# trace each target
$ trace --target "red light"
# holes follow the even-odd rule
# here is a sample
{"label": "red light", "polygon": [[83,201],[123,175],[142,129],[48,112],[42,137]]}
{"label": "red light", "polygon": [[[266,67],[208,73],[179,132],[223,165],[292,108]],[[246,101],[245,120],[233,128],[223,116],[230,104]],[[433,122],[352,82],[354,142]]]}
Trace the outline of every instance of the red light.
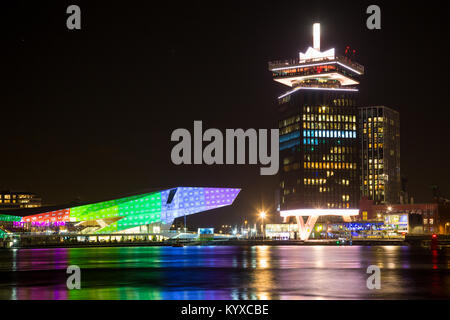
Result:
{"label": "red light", "polygon": [[437,236],[438,235],[434,234],[432,236],[433,239],[437,238]]}

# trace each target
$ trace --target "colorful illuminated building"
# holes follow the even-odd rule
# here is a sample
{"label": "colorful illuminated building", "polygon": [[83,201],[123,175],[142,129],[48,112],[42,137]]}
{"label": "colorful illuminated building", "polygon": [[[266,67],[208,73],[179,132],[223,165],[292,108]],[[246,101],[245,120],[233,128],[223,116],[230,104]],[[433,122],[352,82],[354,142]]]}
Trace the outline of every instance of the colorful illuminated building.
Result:
{"label": "colorful illuminated building", "polygon": [[158,230],[165,228],[169,229],[175,218],[221,207],[231,205],[241,189],[230,188],[178,187],[170,189],[100,202],[56,209],[47,211],[43,207],[41,212],[12,219],[8,216],[13,223],[15,227],[27,228],[46,227],[66,227],[81,233],[95,233],[100,234],[141,232],[143,226],[147,226],[147,232],[150,225],[157,225]]}
{"label": "colorful illuminated building", "polygon": [[22,218],[18,216],[12,215],[10,215],[0,214],[0,222],[16,222],[21,221]]}
{"label": "colorful illuminated building", "polygon": [[400,166],[400,122],[399,113],[392,109],[382,106],[374,106],[372,107],[364,107],[359,109],[359,123],[361,150],[361,176],[362,196],[374,201],[377,204],[396,204],[400,202],[401,185]]}
{"label": "colorful illuminated building", "polygon": [[[275,81],[291,88],[288,92],[278,97],[280,140],[280,160],[282,167],[280,171],[280,206],[281,216],[285,218],[296,217],[302,239],[307,239],[319,216],[344,216],[348,221],[350,216],[359,214],[357,210],[360,192],[359,165],[359,145],[357,125],[358,109],[356,99],[358,92],[359,79],[364,73],[364,67],[352,61],[346,56],[340,57],[335,54],[335,49],[320,52],[320,24],[314,24],[313,29],[314,47],[310,47],[305,53],[301,53],[297,60],[269,62],[269,68]],[[305,223],[303,219],[304,215],[308,217]]]}

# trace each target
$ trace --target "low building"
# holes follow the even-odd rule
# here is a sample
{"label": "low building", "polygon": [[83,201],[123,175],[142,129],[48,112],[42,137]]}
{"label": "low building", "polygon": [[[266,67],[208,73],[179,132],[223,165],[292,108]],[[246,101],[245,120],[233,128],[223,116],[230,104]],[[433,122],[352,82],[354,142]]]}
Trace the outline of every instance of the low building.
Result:
{"label": "low building", "polygon": [[41,197],[34,193],[26,192],[4,191],[0,191],[0,210],[18,209],[25,208],[34,208],[41,207],[42,203]]}
{"label": "low building", "polygon": [[363,199],[360,203],[360,221],[386,221],[389,223],[395,223],[401,228],[403,228],[407,220],[408,228],[407,233],[414,234],[450,234],[450,205],[443,203],[402,204],[374,205],[372,200]]}
{"label": "low building", "polygon": [[287,224],[266,224],[265,227],[265,236],[267,239],[282,240],[296,239],[297,237],[298,229],[298,225],[296,224],[289,224],[285,223]]}
{"label": "low building", "polygon": [[[316,223],[313,227],[309,240],[327,240],[345,238],[363,239],[378,238],[397,238],[403,235],[402,233],[398,233],[395,228],[382,222],[375,222],[354,222],[320,223]],[[267,239],[278,240],[289,240],[300,239],[298,233],[298,224],[268,224],[266,227],[266,231],[265,235]]]}
{"label": "low building", "polygon": [[8,228],[8,230],[17,233],[23,232],[44,233],[48,232],[82,234],[152,234],[169,233],[170,228],[176,218],[231,205],[241,190],[233,188],[177,187],[148,193],[135,195],[98,202],[70,204],[58,206],[2,211],[3,221],[0,216],[0,227]]}

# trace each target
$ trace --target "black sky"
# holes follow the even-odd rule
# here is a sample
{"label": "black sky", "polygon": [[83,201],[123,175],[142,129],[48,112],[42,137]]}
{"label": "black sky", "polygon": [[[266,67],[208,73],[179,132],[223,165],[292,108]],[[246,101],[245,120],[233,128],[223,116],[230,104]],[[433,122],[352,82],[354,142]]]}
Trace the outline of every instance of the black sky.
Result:
{"label": "black sky", "polygon": [[[417,202],[429,201],[431,197],[430,185],[437,184],[444,195],[450,196],[448,129],[449,109],[448,84],[445,79],[448,30],[444,7],[438,1],[420,5],[405,1],[378,2],[358,1],[219,1],[164,2],[157,5],[149,1],[125,1],[112,4],[108,1],[73,1],[13,1],[1,4],[1,65],[3,82],[0,98],[1,114],[0,189],[26,190],[39,193],[49,205],[74,200],[94,201],[157,187],[188,186],[235,186],[243,189],[234,206],[189,218],[194,224],[213,219],[216,224],[237,222],[239,217],[251,218],[262,205],[269,208],[273,205],[277,177],[259,176],[259,166],[174,166],[170,160],[170,134],[176,127],[192,130],[194,120],[202,120],[205,128],[276,128],[275,97],[287,90],[272,81],[267,61],[295,57],[312,43],[312,22],[322,22],[322,49],[335,47],[339,53],[348,45],[357,50],[357,60],[367,68],[361,88],[361,105],[386,105],[401,112],[401,172],[409,181],[409,190]],[[365,26],[367,5],[376,3],[382,9],[382,30],[370,31]],[[66,7],[71,4],[80,5],[82,13],[82,31],[69,31],[66,27]]]}

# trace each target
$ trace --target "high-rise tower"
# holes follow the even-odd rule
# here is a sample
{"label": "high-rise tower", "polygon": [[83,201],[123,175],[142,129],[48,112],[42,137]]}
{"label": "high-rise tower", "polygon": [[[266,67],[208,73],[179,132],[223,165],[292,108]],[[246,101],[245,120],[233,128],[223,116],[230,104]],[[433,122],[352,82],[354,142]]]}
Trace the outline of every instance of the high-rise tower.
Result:
{"label": "high-rise tower", "polygon": [[[301,229],[300,238],[307,239],[318,217],[324,215],[343,216],[346,220],[353,215],[357,215],[360,189],[357,126],[358,109],[356,103],[359,79],[364,73],[364,67],[343,56],[337,56],[334,49],[320,52],[320,24],[313,24],[313,47],[309,47],[305,53],[300,53],[299,58],[294,60],[270,62],[269,69],[273,74],[274,80],[292,89],[278,97],[280,140],[280,162],[282,167],[280,171],[280,210],[283,217],[295,216]],[[308,217],[307,222],[303,220],[304,215]]]}
{"label": "high-rise tower", "polygon": [[401,180],[400,171],[400,118],[398,112],[385,106],[373,106],[369,107],[364,107],[359,109],[359,120],[361,151],[361,176],[362,196],[366,197],[378,204],[395,204],[400,203]]}

